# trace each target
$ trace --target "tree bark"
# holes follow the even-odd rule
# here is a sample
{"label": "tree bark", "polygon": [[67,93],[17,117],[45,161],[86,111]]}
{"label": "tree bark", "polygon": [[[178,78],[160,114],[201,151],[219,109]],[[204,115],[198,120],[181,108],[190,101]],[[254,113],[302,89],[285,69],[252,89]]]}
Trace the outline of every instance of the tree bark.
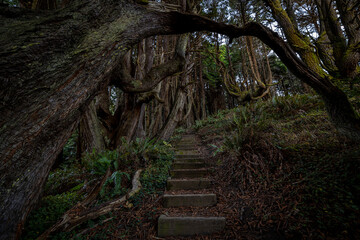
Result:
{"label": "tree bark", "polygon": [[86,152],[90,152],[94,149],[99,152],[105,149],[105,143],[102,132],[101,125],[98,118],[94,101],[92,101],[89,106],[88,109],[80,120],[79,131],[80,154]]}

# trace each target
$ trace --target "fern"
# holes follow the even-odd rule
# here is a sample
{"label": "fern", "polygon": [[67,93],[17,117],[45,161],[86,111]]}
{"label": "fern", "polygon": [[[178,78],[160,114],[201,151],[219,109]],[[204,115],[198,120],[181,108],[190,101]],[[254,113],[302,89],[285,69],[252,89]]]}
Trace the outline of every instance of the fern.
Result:
{"label": "fern", "polygon": [[114,185],[114,190],[111,192],[110,197],[114,197],[114,196],[122,194],[124,189],[122,188],[122,184],[121,186],[123,176],[124,176],[129,180],[130,180],[130,176],[128,173],[119,171],[115,171],[110,177],[108,177],[100,191],[100,196],[103,197],[107,195],[106,192],[108,184],[109,185],[113,183]]}

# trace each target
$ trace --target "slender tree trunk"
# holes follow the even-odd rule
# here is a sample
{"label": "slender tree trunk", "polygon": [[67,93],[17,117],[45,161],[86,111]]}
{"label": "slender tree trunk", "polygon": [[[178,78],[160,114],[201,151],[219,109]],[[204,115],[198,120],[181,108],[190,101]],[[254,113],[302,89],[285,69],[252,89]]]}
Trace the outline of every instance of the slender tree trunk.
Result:
{"label": "slender tree trunk", "polygon": [[183,114],[183,110],[185,103],[186,99],[186,95],[184,91],[180,88],[179,88],[175,99],[176,99],[174,104],[160,132],[157,137],[158,139],[162,139],[166,140],[170,138],[178,124],[182,119]]}
{"label": "slender tree trunk", "polygon": [[201,114],[201,119],[205,119],[207,117],[206,110],[206,102],[205,89],[205,85],[203,79],[202,59],[201,54],[200,53],[199,56],[199,76],[200,90],[200,94]]}
{"label": "slender tree trunk", "polygon": [[102,127],[97,116],[96,109],[94,100],[89,104],[88,110],[87,110],[80,121],[79,129],[80,147],[80,153],[90,152],[94,149],[99,152],[105,149],[105,142],[103,136],[104,134],[101,128]]}

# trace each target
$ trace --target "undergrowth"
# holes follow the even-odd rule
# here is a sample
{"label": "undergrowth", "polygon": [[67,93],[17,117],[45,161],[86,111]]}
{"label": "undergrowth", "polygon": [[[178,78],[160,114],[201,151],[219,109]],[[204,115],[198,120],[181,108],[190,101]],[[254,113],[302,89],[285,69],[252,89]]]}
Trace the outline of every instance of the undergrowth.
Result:
{"label": "undergrowth", "polygon": [[[106,180],[99,193],[95,205],[120,197],[127,193],[131,187],[131,179],[133,174],[137,169],[144,168],[141,178],[141,182],[143,187],[139,193],[126,203],[135,206],[141,202],[144,196],[155,193],[164,189],[170,165],[173,158],[173,153],[171,149],[171,145],[165,142],[161,142],[157,143],[153,140],[147,139],[137,139],[128,143],[124,140],[119,148],[113,151],[107,150],[99,152],[94,151],[83,156],[81,162],[73,160],[68,161],[75,156],[66,157],[64,163],[58,168],[50,173],[46,185],[44,195],[39,204],[39,207],[32,211],[27,221],[22,239],[35,239],[51,226],[57,222],[64,213],[78,202],[84,199],[90,191],[103,177],[108,170],[112,172]],[[66,239],[75,234],[76,230],[70,233],[59,233],[53,236],[52,239]],[[86,224],[80,227],[90,227],[100,220],[91,220]],[[70,139],[66,149],[73,148],[73,140]]]}
{"label": "undergrowth", "polygon": [[[264,101],[259,101],[222,112],[205,120],[199,121],[193,126],[203,137],[206,142],[211,142],[210,147],[214,154],[218,154],[219,174],[220,180],[229,187],[238,189],[242,196],[252,196],[244,200],[251,209],[252,215],[245,223],[255,232],[275,229],[287,238],[294,239],[323,239],[327,238],[340,239],[358,239],[360,232],[359,212],[360,200],[360,165],[359,161],[360,151],[358,144],[352,142],[340,136],[328,119],[322,102],[317,96],[303,95],[298,95],[290,97],[277,97]],[[222,135],[221,139],[214,142],[212,135]]]}

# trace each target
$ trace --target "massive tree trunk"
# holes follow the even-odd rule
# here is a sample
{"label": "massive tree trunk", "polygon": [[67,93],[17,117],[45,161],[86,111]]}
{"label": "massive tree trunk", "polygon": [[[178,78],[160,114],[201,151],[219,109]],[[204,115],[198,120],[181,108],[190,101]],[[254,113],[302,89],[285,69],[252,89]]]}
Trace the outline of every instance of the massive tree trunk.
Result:
{"label": "massive tree trunk", "polygon": [[360,138],[359,121],[345,95],[328,81],[322,78],[308,68],[282,39],[268,29],[258,24],[250,23],[242,28],[215,22],[199,16],[174,12],[157,12],[135,4],[131,1],[124,0],[112,1],[108,0],[100,1],[78,0],[66,8],[52,12],[43,11],[38,12],[0,7],[0,114],[0,153],[1,157],[0,174],[0,239],[14,239],[20,234],[26,217],[39,196],[50,169],[60,151],[92,99],[100,90],[107,87],[112,72],[130,47],[147,37],[159,34],[177,34],[202,30],[215,31],[229,36],[233,38],[245,35],[257,36],[272,48],[292,71],[324,97],[334,122],[342,126],[345,132],[351,131],[355,138]]}
{"label": "massive tree trunk", "polygon": [[89,104],[98,91],[107,87],[112,70],[131,46],[143,38],[160,33],[177,33],[180,29],[163,27],[170,25],[168,13],[158,13],[149,11],[128,1],[78,1],[66,9],[53,12],[34,12],[17,9],[1,9],[1,27],[0,94],[1,98],[0,143],[1,160],[0,173],[1,177],[0,188],[0,233],[1,239],[12,239],[19,235],[26,217],[39,196],[43,185],[50,169],[60,151]]}

